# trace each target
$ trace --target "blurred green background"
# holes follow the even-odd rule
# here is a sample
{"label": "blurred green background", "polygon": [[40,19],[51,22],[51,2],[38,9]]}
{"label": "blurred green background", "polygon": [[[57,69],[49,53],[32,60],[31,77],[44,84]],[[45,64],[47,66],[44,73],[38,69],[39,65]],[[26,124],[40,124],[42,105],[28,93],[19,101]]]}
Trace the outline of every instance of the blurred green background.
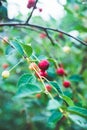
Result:
{"label": "blurred green background", "polygon": [[[9,44],[2,40],[2,38],[6,38],[10,41],[17,39],[27,44],[30,43],[33,49],[34,54],[40,59],[48,58],[52,57],[52,58],[57,60],[58,64],[60,63],[64,64],[64,68],[66,69],[68,74],[68,78],[72,83],[72,89],[67,89],[62,88],[65,94],[66,95],[73,99],[73,100],[77,106],[87,108],[87,56],[86,51],[87,53],[87,47],[67,36],[57,32],[49,31],[49,35],[53,40],[56,45],[54,47],[50,41],[47,37],[43,38],[41,36],[44,32],[35,28],[30,27],[12,26],[11,27],[7,26],[2,26],[4,27],[0,27],[0,130],[56,130],[82,130],[87,129],[87,126],[85,129],[85,124],[79,125],[75,123],[69,119],[63,119],[59,121],[56,125],[52,125],[52,126],[47,123],[49,117],[51,113],[48,108],[49,104],[49,99],[44,93],[40,99],[36,98],[31,98],[15,99],[14,97],[18,89],[17,83],[21,75],[25,73],[31,73],[28,68],[28,63],[22,61],[17,67],[12,70],[8,79],[3,79],[1,76],[2,71],[6,69],[10,69],[14,66],[19,62],[21,58],[20,54],[18,54],[16,50],[12,48]],[[35,15],[31,18],[30,23],[33,24],[51,28],[59,29],[64,31],[82,40],[87,43],[87,2],[80,0],[67,0],[64,5],[61,0],[54,0],[58,3],[58,7],[60,5],[63,10],[63,16],[58,18],[48,14],[49,18],[46,20],[39,14],[44,12],[44,8],[43,10]],[[0,0],[0,23],[15,23],[26,20],[26,19],[31,12],[31,9],[27,11],[26,16],[19,12],[14,18],[10,19],[8,16],[8,8],[9,3],[4,0]],[[61,79],[56,77],[55,73],[53,63],[51,63],[51,67],[48,69],[48,73],[53,80],[54,78],[61,83]],[[69,50],[68,52],[64,50],[64,46],[65,47],[69,46]],[[47,1],[48,6],[52,1]],[[52,9],[55,11],[57,8]],[[40,4],[41,1],[39,0]],[[38,9],[34,10],[37,11]],[[7,67],[4,66],[7,65]],[[75,117],[74,120],[75,122]]]}

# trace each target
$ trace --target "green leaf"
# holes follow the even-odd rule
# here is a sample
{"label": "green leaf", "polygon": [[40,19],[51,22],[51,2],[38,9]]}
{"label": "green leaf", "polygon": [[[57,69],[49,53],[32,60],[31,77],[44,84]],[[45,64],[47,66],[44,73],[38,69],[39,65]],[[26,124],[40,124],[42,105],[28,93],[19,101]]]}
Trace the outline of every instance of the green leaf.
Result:
{"label": "green leaf", "polygon": [[60,94],[64,94],[63,93],[60,86],[57,82],[50,82],[51,85],[56,88],[56,89]]}
{"label": "green leaf", "polygon": [[6,47],[5,54],[7,55],[11,54],[14,49],[9,45]]}
{"label": "green leaf", "polygon": [[79,82],[83,81],[83,79],[81,75],[72,75],[69,79],[74,82]]}
{"label": "green leaf", "polygon": [[[50,78],[55,78],[56,76],[55,69],[51,67],[47,70],[47,71]],[[51,64],[51,66],[52,66],[52,65]]]}
{"label": "green leaf", "polygon": [[72,99],[65,95],[62,95],[63,100],[70,106],[74,106],[74,104],[72,100],[70,100]]}
{"label": "green leaf", "polygon": [[64,95],[69,96],[67,97],[72,98],[73,94],[72,90],[70,89],[64,91]]}
{"label": "green leaf", "polygon": [[33,75],[26,73],[27,74],[23,74],[20,78],[18,82],[17,86],[19,86],[26,83],[31,83],[37,80],[35,78]]}
{"label": "green leaf", "polygon": [[0,55],[4,54],[3,53],[3,49],[1,47],[0,49]]}
{"label": "green leaf", "polygon": [[50,110],[58,109],[61,105],[57,100],[53,99],[51,99],[48,103],[47,109]]}
{"label": "green leaf", "polygon": [[64,8],[68,13],[73,14],[72,10],[71,10],[66,6],[64,6]]}
{"label": "green leaf", "polygon": [[84,117],[87,117],[87,109],[76,106],[70,106],[70,108],[69,106],[67,110],[72,113],[75,113]]}
{"label": "green leaf", "polygon": [[7,8],[6,7],[2,5],[1,7],[0,5],[0,19],[7,19]]}
{"label": "green leaf", "polygon": [[18,42],[19,41],[12,41],[11,44],[21,55],[24,55],[24,52],[21,46]]}
{"label": "green leaf", "polygon": [[31,56],[33,51],[31,45],[27,45],[22,43],[21,45],[23,49],[26,56],[29,57]]}
{"label": "green leaf", "polygon": [[72,114],[70,114],[69,117],[72,121],[81,127],[86,128],[87,128],[87,119],[84,118],[78,115]]}
{"label": "green leaf", "polygon": [[20,86],[16,95],[16,97],[25,98],[23,97],[28,97],[29,95],[36,94],[41,92],[41,89],[37,86],[35,84],[27,83],[25,84],[23,84]]}
{"label": "green leaf", "polygon": [[49,125],[54,126],[56,125],[59,120],[60,122],[60,120],[63,116],[63,115],[60,111],[56,110],[57,111],[54,111],[50,117],[49,116],[48,123]]}

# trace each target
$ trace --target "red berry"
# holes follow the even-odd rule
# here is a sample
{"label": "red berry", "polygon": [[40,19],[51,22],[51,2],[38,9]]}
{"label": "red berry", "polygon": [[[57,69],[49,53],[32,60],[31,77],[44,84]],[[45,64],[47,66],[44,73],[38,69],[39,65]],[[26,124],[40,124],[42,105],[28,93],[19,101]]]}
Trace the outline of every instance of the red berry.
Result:
{"label": "red berry", "polygon": [[47,70],[49,66],[49,64],[48,60],[44,60],[40,61],[38,65],[41,70]]}
{"label": "red berry", "polygon": [[58,75],[62,76],[66,73],[65,72],[64,68],[61,67],[57,69],[56,72]]}
{"label": "red berry", "polygon": [[48,85],[46,85],[46,88],[49,93],[52,89],[52,85],[51,87],[48,83]]}
{"label": "red berry", "polygon": [[27,8],[29,8],[34,7],[35,3],[35,0],[28,0]]}
{"label": "red berry", "polygon": [[44,39],[44,37],[45,39],[47,35],[44,33],[40,33],[40,38]]}
{"label": "red berry", "polygon": [[59,38],[63,39],[64,37],[63,38],[63,33],[60,32],[59,34]]}
{"label": "red berry", "polygon": [[40,74],[40,76],[47,77],[47,72],[46,71],[42,71],[41,69]]}
{"label": "red berry", "polygon": [[41,98],[41,94],[37,93],[39,94],[36,94],[36,96],[38,99]]}
{"label": "red berry", "polygon": [[64,81],[63,84],[64,87],[66,88],[70,87],[71,84],[70,81]]}
{"label": "red berry", "polygon": [[8,68],[8,64],[6,63],[5,62],[2,66],[4,70],[5,69]]}
{"label": "red berry", "polygon": [[42,77],[47,77],[47,72],[45,71],[40,70],[38,73],[35,73],[38,78],[40,78],[39,75]]}
{"label": "red berry", "polygon": [[39,12],[42,12],[42,8],[39,8]]}

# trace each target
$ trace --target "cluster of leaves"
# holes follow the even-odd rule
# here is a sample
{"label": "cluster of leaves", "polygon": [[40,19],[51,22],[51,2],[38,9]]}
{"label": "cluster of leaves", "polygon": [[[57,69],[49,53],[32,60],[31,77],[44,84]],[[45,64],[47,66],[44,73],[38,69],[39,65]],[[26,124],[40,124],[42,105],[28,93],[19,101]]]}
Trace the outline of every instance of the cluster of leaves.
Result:
{"label": "cluster of leaves", "polygon": [[[8,42],[2,40],[0,48],[0,60],[1,58],[0,67],[0,74],[5,68],[3,64],[8,64],[8,67],[6,67],[6,70],[10,70],[10,77],[7,79],[3,79],[0,75],[0,129],[2,130],[6,129],[7,130],[13,129],[20,130],[24,129],[35,130],[39,129],[46,130],[54,130],[58,129],[60,130],[65,129],[69,130],[70,129],[74,130],[81,129],[87,129],[87,102],[86,104],[87,96],[86,92],[87,90],[86,83],[87,85],[86,75],[87,77],[86,69],[86,65],[84,69],[83,68],[84,64],[84,60],[86,47],[79,44],[77,42],[67,38],[59,33],[55,33],[49,32],[50,35],[56,43],[55,46],[52,46],[47,36],[43,38],[41,36],[44,32],[27,28],[1,27],[0,30],[0,35],[4,36],[4,35],[8,34]],[[74,7],[74,4],[81,6],[80,4],[76,3],[71,3],[70,1],[64,7],[66,14],[58,26],[56,19],[51,18],[49,22],[45,21],[39,17],[32,17],[32,23],[36,23],[39,25],[43,23],[46,27],[46,25],[50,27],[54,24],[55,25],[62,28],[66,31],[71,31],[75,30],[80,32],[79,37],[81,37],[85,40],[84,36],[86,31],[86,24],[83,24],[83,19],[87,18],[81,14],[85,14],[85,7],[82,7],[82,11],[80,11],[80,7],[77,12],[74,8],[72,12],[71,7]],[[43,82],[41,82],[29,68],[30,63],[34,61],[37,65],[39,61],[43,59],[48,59],[50,63],[50,67],[47,71],[49,76],[46,82],[48,82],[52,87],[52,92],[45,92],[43,86]],[[58,64],[62,63],[66,69],[68,75],[63,78],[68,78],[72,83],[70,88],[64,88],[62,85],[62,78],[55,73],[55,68],[54,61]],[[68,52],[63,50],[66,45],[71,49]],[[38,94],[42,95],[39,97],[36,95]],[[78,26],[78,21],[80,21]],[[21,40],[22,36],[24,38]],[[69,24],[66,23],[71,23]],[[21,29],[21,34],[20,32]]]}

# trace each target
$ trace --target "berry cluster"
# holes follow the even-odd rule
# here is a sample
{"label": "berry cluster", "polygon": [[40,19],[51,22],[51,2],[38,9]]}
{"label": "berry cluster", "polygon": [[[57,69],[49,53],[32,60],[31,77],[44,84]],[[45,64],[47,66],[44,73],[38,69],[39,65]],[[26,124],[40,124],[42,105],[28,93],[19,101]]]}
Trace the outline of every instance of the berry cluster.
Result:
{"label": "berry cluster", "polygon": [[[29,69],[32,70],[36,71],[35,72],[36,77],[40,78],[38,79],[45,77],[46,79],[48,75],[46,70],[49,68],[49,64],[50,65],[48,60],[44,59],[45,60],[41,60],[38,64],[38,65],[35,63],[34,62],[29,65]],[[46,84],[45,87],[48,92],[50,92],[52,90],[52,86],[51,86],[48,84]],[[39,93],[40,94],[36,94],[36,96],[38,99],[41,98],[41,94]]]}
{"label": "berry cluster", "polygon": [[[36,70],[35,73],[35,74],[38,78],[42,77],[41,78],[45,77],[46,79],[48,75],[46,70],[49,68],[49,64],[50,65],[48,60],[44,59],[45,60],[41,60],[38,64],[38,65],[35,63],[34,62],[30,64],[29,69],[32,70]],[[56,73],[57,75],[62,77],[66,75],[66,73],[65,69],[64,69],[62,64],[60,65],[59,66],[56,70]],[[71,84],[70,81],[66,80],[63,81],[63,86],[66,88],[70,87]],[[49,85],[47,85],[47,90],[50,91],[51,89]]]}
{"label": "berry cluster", "polygon": [[[36,0],[28,0],[27,7],[29,9],[35,6],[35,4]],[[38,8],[36,7],[34,8],[39,10],[39,12],[42,12],[42,8]]]}
{"label": "berry cluster", "polygon": [[[34,62],[33,62],[29,65],[29,69],[35,71],[36,78],[37,77],[39,78],[37,79],[46,78],[47,78],[48,75],[47,70],[48,69],[50,64],[48,60],[44,59],[45,60],[41,60],[38,64],[38,65]],[[66,73],[63,67],[63,65],[59,65],[59,66],[56,70],[56,74],[63,77],[64,75],[65,77]],[[4,78],[8,78],[10,74],[9,71],[6,70],[2,72],[2,77]],[[70,81],[66,80],[64,81],[63,82],[63,86],[66,88],[70,87],[71,84]],[[46,84],[46,89],[50,92],[52,87],[48,84],[47,86]],[[8,66],[8,64],[3,64],[2,68],[3,67],[5,70]]]}
{"label": "berry cluster", "polygon": [[29,65],[29,69],[32,70],[36,71],[35,72],[35,74],[38,78],[43,77],[47,77],[47,75],[48,75],[46,70],[47,70],[49,66],[49,62],[46,60],[41,60],[38,64],[38,65],[34,62],[33,62]]}

